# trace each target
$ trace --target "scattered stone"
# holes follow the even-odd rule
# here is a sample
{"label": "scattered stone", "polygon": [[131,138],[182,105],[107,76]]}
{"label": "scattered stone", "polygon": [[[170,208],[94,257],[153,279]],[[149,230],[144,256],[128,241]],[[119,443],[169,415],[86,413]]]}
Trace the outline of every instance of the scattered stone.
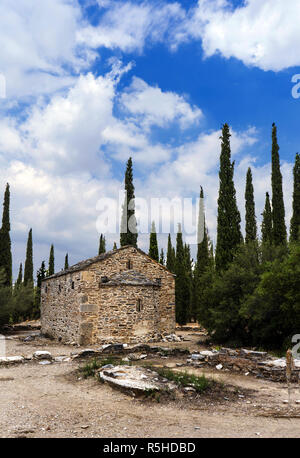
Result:
{"label": "scattered stone", "polygon": [[223,365],[222,364],[218,364],[216,367],[217,370],[221,370],[223,367]]}
{"label": "scattered stone", "polygon": [[30,335],[24,338],[24,342],[29,342],[34,340],[35,338],[35,336],[34,335]]}
{"label": "scattered stone", "polygon": [[182,389],[186,392],[195,392],[196,390],[196,389],[190,386],[187,386]]}
{"label": "scattered stone", "polygon": [[191,356],[191,360],[203,360],[205,359],[205,355],[201,354],[199,354],[193,353]]}
{"label": "scattered stone", "polygon": [[46,351],[37,351],[33,353],[33,357],[34,359],[43,360],[52,360],[52,356],[50,352]]}
{"label": "scattered stone", "polygon": [[0,365],[3,364],[13,364],[20,363],[24,362],[25,358],[22,356],[9,356],[7,357],[0,357]]}
{"label": "scattered stone", "polygon": [[51,364],[51,361],[47,360],[42,360],[37,364],[42,365],[47,365]]}
{"label": "scattered stone", "polygon": [[82,425],[81,428],[84,429],[88,429],[89,427],[89,425]]}
{"label": "scattered stone", "polygon": [[180,342],[181,340],[181,338],[175,334],[172,334],[168,335],[164,336],[164,337],[163,341],[176,342]]}

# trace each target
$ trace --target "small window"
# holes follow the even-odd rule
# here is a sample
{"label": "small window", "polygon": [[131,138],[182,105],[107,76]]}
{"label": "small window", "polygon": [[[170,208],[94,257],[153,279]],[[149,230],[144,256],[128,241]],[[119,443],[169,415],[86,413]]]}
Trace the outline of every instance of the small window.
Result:
{"label": "small window", "polygon": [[133,261],[129,260],[127,262],[127,269],[130,270],[133,268],[132,262]]}
{"label": "small window", "polygon": [[141,312],[143,309],[143,307],[142,300],[140,299],[137,300],[137,304],[136,308],[137,312]]}
{"label": "small window", "polygon": [[74,289],[75,285],[74,281],[72,281],[71,285],[71,289]]}
{"label": "small window", "polygon": [[61,286],[60,284],[58,288],[59,292],[61,292]]}
{"label": "small window", "polygon": [[45,293],[49,292],[48,291],[48,287],[46,285],[45,289]]}

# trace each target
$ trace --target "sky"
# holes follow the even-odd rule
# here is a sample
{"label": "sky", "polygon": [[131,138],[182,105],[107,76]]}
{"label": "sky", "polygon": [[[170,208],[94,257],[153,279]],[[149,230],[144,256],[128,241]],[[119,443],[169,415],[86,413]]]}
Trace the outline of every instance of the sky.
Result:
{"label": "sky", "polygon": [[[107,199],[118,199],[124,186],[124,172],[129,155],[133,158],[135,192],[138,199],[165,198],[191,198],[195,209],[200,186],[204,188],[207,226],[212,240],[216,238],[220,130],[225,121],[230,125],[232,154],[235,164],[234,177],[243,230],[245,178],[248,166],[252,168],[255,195],[257,220],[260,225],[266,190],[270,192],[271,126],[274,121],[278,129],[287,226],[291,216],[293,162],[299,147],[299,118],[300,100],[296,84],[300,76],[300,4],[299,0],[185,0],[179,1],[139,0],[20,0],[16,2],[1,0],[0,8],[0,180],[3,194],[8,181],[11,189],[11,230],[14,277],[20,262],[24,262],[28,230],[33,227],[35,271],[44,259],[47,264],[51,242],[55,247],[56,270],[62,269],[66,251],[71,264],[98,254],[99,223],[105,219],[102,204]],[[143,250],[148,250],[149,234],[140,234],[138,243]],[[119,234],[107,234],[107,249],[111,249],[115,240],[119,245]],[[167,234],[158,234],[159,248],[165,248]],[[139,218],[146,215],[142,206],[137,209]]]}

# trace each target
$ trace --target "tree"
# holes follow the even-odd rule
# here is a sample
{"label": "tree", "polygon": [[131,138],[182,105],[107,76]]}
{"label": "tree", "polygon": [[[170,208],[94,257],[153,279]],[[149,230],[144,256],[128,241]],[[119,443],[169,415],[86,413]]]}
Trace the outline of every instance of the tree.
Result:
{"label": "tree", "polygon": [[246,220],[245,229],[246,236],[244,241],[247,243],[255,242],[257,239],[257,229],[255,211],[254,190],[252,180],[252,172],[249,166],[247,173],[246,179],[245,200],[245,222]]}
{"label": "tree", "polygon": [[40,315],[41,290],[42,281],[46,276],[47,271],[46,273],[45,261],[42,261],[41,267],[40,268],[37,272],[37,284],[35,294],[34,307],[32,311],[32,319],[38,319]]}
{"label": "tree", "polygon": [[106,251],[106,244],[105,235],[104,237],[102,233],[100,236],[99,242],[99,246],[98,255],[104,254]]}
{"label": "tree", "polygon": [[18,287],[22,284],[23,278],[23,272],[22,263],[20,263],[18,277],[17,276],[16,286]]}
{"label": "tree", "polygon": [[169,271],[173,273],[175,273],[175,266],[176,262],[175,255],[175,250],[172,246],[171,237],[170,233],[168,236],[167,255],[166,266]]}
{"label": "tree", "polygon": [[230,133],[228,124],[224,124],[222,129],[219,181],[218,214],[217,221],[217,239],[216,254],[215,258],[217,271],[225,270],[232,261],[235,253],[242,240],[242,236],[240,226],[241,219],[236,200],[236,193],[233,179],[234,171],[234,161],[231,164]]}
{"label": "tree", "polygon": [[120,245],[122,246],[131,245],[137,247],[137,225],[135,215],[135,203],[134,201],[135,197],[133,181],[132,158],[130,157],[127,164],[125,175],[125,197],[122,212],[121,230],[120,237]]}
{"label": "tree", "polygon": [[299,241],[300,233],[300,156],[298,152],[296,155],[294,168],[293,169],[294,182],[293,195],[293,213],[290,224],[290,241],[293,242]]}
{"label": "tree", "polygon": [[163,248],[162,248],[160,253],[160,257],[159,261],[161,265],[162,263],[163,267],[165,265],[164,252]]}
{"label": "tree", "polygon": [[[64,270],[67,270],[69,268],[68,253],[65,255],[65,257]],[[42,269],[42,266],[41,267]]]}
{"label": "tree", "polygon": [[50,250],[49,260],[48,269],[48,275],[46,276],[50,276],[54,274],[55,272],[55,264],[54,251],[54,247],[52,243]]}
{"label": "tree", "polygon": [[272,213],[270,201],[269,194],[270,193],[266,192],[265,206],[262,214],[263,218],[261,228],[262,240],[263,244],[267,243],[272,244],[273,236],[273,230]]}
{"label": "tree", "polygon": [[176,275],[175,288],[176,318],[177,322],[182,325],[182,324],[186,324],[188,316],[188,310],[190,302],[190,292],[189,281],[188,276],[186,270],[186,259],[181,230],[181,227],[179,223],[178,227],[178,231],[176,241],[176,252],[175,271]]}
{"label": "tree", "polygon": [[113,250],[117,250],[117,246],[116,242],[114,242],[113,249]]}
{"label": "tree", "polygon": [[286,231],[285,218],[285,213],[283,197],[282,182],[282,175],[280,169],[279,147],[277,140],[277,129],[275,123],[273,123],[272,128],[272,173],[271,177],[272,189],[272,211],[273,233],[273,241],[276,246],[281,245],[286,243],[287,235]]}
{"label": "tree", "polygon": [[159,255],[157,237],[156,230],[154,220],[152,223],[150,236],[149,249],[149,253],[148,253],[151,258],[158,262],[159,260]]}
{"label": "tree", "polygon": [[30,285],[33,287],[34,282],[33,277],[33,255],[32,234],[32,229],[29,230],[26,252],[26,257],[24,271],[24,285]]}
{"label": "tree", "polygon": [[3,211],[2,222],[2,226],[0,230],[0,269],[3,268],[6,276],[5,285],[10,287],[12,284],[12,257],[11,250],[10,227],[10,188],[8,183],[7,183],[5,192],[4,196]]}

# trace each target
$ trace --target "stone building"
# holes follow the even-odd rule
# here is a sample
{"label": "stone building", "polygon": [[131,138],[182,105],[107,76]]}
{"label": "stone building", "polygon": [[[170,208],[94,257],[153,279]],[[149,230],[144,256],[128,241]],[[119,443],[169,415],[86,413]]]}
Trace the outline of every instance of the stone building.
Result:
{"label": "stone building", "polygon": [[43,280],[41,291],[41,325],[42,333],[65,342],[75,342],[81,345],[106,343],[111,342],[145,342],[153,339],[158,340],[161,336],[175,332],[175,284],[174,275],[163,266],[151,258],[141,250],[131,246],[126,246],[78,263],[63,271],[57,273]]}

